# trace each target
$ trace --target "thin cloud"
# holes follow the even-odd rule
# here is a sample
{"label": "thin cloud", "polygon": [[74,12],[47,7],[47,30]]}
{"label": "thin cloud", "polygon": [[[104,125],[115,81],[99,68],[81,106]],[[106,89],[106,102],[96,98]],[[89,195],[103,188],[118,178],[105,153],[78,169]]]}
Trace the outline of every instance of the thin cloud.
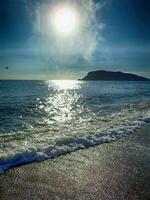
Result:
{"label": "thin cloud", "polygon": [[90,62],[97,47],[97,46],[102,38],[101,34],[103,27],[102,21],[97,21],[96,15],[98,11],[103,8],[100,3],[96,3],[92,0],[78,0],[80,1],[71,0],[63,1],[63,3],[73,6],[77,11],[79,15],[80,21],[80,26],[75,34],[66,38],[58,37],[57,34],[54,34],[53,29],[50,24],[49,17],[53,7],[60,3],[62,4],[62,1],[58,0],[59,1],[46,1],[37,5],[36,14],[35,31],[35,35],[37,35],[37,42],[40,49],[41,55],[50,60],[51,62],[61,64],[71,64],[76,62],[77,60],[82,58],[86,62]]}

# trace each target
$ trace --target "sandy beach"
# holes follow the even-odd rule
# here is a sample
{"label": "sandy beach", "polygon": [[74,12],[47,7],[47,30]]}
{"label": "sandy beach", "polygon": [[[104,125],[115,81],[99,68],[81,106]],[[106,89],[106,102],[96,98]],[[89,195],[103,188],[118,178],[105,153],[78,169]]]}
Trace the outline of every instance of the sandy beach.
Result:
{"label": "sandy beach", "polygon": [[34,163],[8,170],[5,174],[0,176],[0,196],[2,200],[17,199],[52,199],[82,199],[112,200],[146,200],[150,199],[150,123],[140,129],[124,138],[118,140],[112,143],[104,144],[87,149],[80,150],[54,159],[48,160],[38,163]]}

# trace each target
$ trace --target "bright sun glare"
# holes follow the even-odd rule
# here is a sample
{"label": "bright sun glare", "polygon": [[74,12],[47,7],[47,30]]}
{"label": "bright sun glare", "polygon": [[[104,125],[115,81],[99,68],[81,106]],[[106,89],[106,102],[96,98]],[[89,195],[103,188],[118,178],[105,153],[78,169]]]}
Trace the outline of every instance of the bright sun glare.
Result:
{"label": "bright sun glare", "polygon": [[63,7],[58,9],[57,9],[54,14],[53,19],[54,25],[56,30],[61,33],[70,33],[74,31],[77,24],[77,16],[74,10],[68,7]]}

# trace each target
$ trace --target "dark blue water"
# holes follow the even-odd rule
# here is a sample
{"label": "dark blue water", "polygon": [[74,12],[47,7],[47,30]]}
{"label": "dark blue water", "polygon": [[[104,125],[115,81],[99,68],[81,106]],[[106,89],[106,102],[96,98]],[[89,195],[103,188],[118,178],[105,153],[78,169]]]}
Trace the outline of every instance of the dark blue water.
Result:
{"label": "dark blue water", "polygon": [[109,81],[65,81],[0,81],[0,170],[1,172],[13,166],[30,162],[37,161],[58,156],[68,152],[74,151],[80,148],[84,148],[107,142],[111,142],[134,131],[135,129],[140,127],[150,119],[150,82],[117,82]]}

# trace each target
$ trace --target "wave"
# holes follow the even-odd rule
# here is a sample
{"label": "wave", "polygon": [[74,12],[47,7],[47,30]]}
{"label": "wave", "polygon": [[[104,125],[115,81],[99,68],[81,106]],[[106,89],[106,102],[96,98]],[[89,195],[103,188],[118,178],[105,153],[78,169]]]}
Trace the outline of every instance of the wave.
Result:
{"label": "wave", "polygon": [[124,123],[122,127],[118,129],[106,132],[102,134],[102,132],[97,132],[92,135],[88,135],[83,137],[68,137],[70,138],[56,140],[54,144],[40,149],[40,148],[32,150],[27,150],[23,152],[19,153],[12,153],[10,156],[6,155],[1,157],[0,160],[0,174],[2,174],[7,170],[14,167],[21,165],[30,163],[35,162],[39,162],[48,159],[56,158],[56,157],[70,153],[80,149],[90,148],[91,147],[105,143],[110,143],[116,140],[126,136],[130,133],[134,132],[135,130],[139,128],[146,123],[150,122],[150,115],[149,115],[145,117],[138,117],[133,121],[129,123]]}

